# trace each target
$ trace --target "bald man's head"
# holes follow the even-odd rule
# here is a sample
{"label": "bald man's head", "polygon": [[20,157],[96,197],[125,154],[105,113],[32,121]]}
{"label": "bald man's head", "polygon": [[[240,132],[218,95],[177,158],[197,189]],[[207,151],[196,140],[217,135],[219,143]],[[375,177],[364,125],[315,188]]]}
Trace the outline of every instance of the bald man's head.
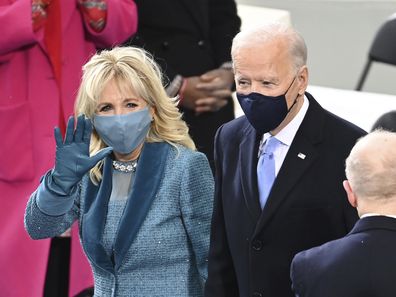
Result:
{"label": "bald man's head", "polygon": [[381,130],[377,130],[360,139],[354,147],[346,161],[346,175],[349,182],[354,193],[359,199],[370,200],[396,200],[396,133]]}

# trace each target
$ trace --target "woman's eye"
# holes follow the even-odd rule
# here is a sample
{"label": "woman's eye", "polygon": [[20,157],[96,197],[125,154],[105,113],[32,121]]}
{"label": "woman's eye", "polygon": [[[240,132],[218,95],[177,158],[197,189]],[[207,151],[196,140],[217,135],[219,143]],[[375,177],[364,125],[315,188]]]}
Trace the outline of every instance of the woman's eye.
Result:
{"label": "woman's eye", "polygon": [[138,106],[136,103],[134,103],[130,102],[126,104],[127,108],[134,108]]}
{"label": "woman's eye", "polygon": [[100,107],[99,111],[101,112],[105,112],[110,110],[111,108],[111,106],[109,105],[105,105],[101,107]]}

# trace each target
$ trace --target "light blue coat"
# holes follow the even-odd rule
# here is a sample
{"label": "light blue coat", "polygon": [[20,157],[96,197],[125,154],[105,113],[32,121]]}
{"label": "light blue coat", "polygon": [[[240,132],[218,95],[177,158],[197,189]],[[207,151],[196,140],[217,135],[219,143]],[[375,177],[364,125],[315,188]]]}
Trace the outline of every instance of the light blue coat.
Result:
{"label": "light blue coat", "polygon": [[115,234],[114,255],[113,260],[108,256],[101,242],[107,215],[107,208],[111,192],[112,176],[112,168],[111,159],[105,159],[102,183],[97,187],[90,181],[88,176],[84,177],[74,197],[61,197],[54,195],[53,199],[64,199],[66,205],[68,200],[73,199],[74,203],[69,211],[59,216],[52,216],[45,213],[40,205],[40,195],[50,195],[49,190],[43,190],[33,193],[28,203],[25,218],[26,229],[32,238],[37,239],[52,237],[63,233],[78,218],[82,245],[92,267],[95,280],[95,296],[140,296],[199,297],[203,296],[203,285],[207,276],[207,258],[213,199],[214,184],[212,174],[206,157],[201,153],[190,150],[180,146],[176,148],[166,143],[146,143],[140,156],[133,188]]}

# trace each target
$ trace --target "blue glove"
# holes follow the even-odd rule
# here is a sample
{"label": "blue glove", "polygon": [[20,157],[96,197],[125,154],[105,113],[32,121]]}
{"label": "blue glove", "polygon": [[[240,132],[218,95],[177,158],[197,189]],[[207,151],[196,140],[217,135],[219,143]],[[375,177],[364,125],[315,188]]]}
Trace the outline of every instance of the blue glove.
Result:
{"label": "blue glove", "polygon": [[70,193],[75,185],[81,180],[83,176],[101,160],[112,152],[112,147],[108,147],[101,150],[98,153],[91,157],[89,155],[89,149],[92,130],[92,123],[82,115],[78,117],[76,129],[74,131],[74,117],[70,117],[68,121],[65,138],[64,142],[63,142],[60,130],[57,126],[55,129],[56,151],[56,157],[55,166],[51,174],[53,182],[66,194]]}

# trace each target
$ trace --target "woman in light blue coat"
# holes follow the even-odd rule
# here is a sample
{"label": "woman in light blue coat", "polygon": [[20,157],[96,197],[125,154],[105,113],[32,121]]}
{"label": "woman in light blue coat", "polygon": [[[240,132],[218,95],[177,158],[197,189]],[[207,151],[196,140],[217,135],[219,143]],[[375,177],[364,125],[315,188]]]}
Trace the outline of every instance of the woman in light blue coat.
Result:
{"label": "woman in light blue coat", "polygon": [[141,296],[198,297],[203,296],[203,287],[207,274],[207,258],[213,195],[213,177],[205,156],[197,152],[174,101],[167,96],[162,86],[160,70],[150,56],[142,49],[127,47],[117,48],[94,55],[84,67],[84,72],[76,103],[77,121],[70,117],[64,141],[59,128],[54,129],[57,146],[55,165],[43,178],[40,185],[29,200],[25,215],[25,226],[30,236],[34,239],[53,237],[63,233],[78,219],[81,243],[93,269],[95,281],[95,296]]}

